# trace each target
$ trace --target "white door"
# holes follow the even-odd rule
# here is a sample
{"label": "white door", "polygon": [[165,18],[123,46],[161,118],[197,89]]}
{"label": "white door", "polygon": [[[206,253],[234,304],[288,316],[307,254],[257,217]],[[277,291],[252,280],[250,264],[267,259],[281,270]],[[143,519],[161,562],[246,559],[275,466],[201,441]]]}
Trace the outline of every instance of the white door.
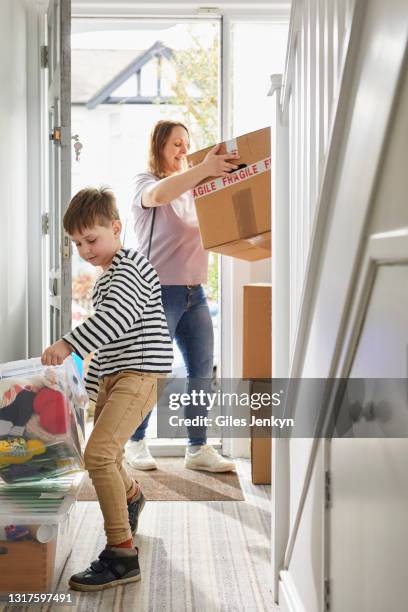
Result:
{"label": "white door", "polygon": [[[358,286],[344,350],[350,377],[362,379],[355,397],[348,403],[353,405],[353,432],[356,438],[332,440],[330,445],[331,501],[327,514],[328,544],[329,608],[331,612],[402,612],[408,605],[408,572],[407,568],[408,528],[407,520],[408,494],[408,223],[406,160],[408,156],[408,77],[404,76],[399,103],[395,109],[386,158],[374,195],[375,201],[368,234],[367,248],[359,272]],[[370,437],[357,437],[363,433]]]}
{"label": "white door", "polygon": [[50,0],[47,15],[47,40],[45,65],[47,69],[49,153],[48,186],[49,200],[48,204],[49,268],[48,272],[49,288],[48,310],[49,342],[54,342],[71,328],[71,248],[69,239],[62,227],[62,217],[70,199],[71,189],[71,163],[70,56],[71,0]]}
{"label": "white door", "polygon": [[[373,437],[332,440],[330,464],[332,487],[332,506],[329,511],[330,523],[330,609],[334,612],[402,612],[408,601],[407,559],[408,541],[407,511],[408,505],[408,447],[407,426],[408,290],[408,233],[405,238],[405,262],[395,260],[395,265],[378,265],[366,317],[351,374],[364,380],[352,404],[360,404],[361,413],[353,427],[355,436],[365,433]],[[401,376],[401,381],[382,378]],[[401,438],[385,437],[401,434]],[[380,377],[374,381],[365,377]]]}

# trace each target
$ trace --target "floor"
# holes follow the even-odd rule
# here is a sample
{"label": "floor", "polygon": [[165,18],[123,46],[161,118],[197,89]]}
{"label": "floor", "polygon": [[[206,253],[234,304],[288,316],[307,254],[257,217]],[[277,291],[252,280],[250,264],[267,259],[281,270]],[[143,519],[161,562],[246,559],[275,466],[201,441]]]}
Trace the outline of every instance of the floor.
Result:
{"label": "floor", "polygon": [[[250,479],[250,464],[248,460],[237,460],[237,467],[246,500],[239,502],[148,502],[140,519],[136,544],[139,548],[142,578],[141,582],[92,594],[73,593],[74,605],[63,609],[85,612],[92,610],[123,612],[130,610],[145,612],[261,612],[272,610],[270,552],[270,486],[253,486]],[[82,570],[95,558],[105,544],[101,515],[96,502],[78,502],[77,507],[78,517],[73,549],[54,592],[67,593],[67,581],[72,573]],[[60,610],[64,607],[60,606],[44,606],[42,610]]]}

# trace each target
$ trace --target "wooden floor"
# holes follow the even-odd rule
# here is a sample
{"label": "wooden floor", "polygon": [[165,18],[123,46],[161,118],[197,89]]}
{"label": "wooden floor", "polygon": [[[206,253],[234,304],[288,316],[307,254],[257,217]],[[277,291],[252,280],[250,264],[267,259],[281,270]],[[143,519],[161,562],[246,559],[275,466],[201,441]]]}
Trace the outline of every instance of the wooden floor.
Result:
{"label": "wooden floor", "polygon": [[[141,582],[96,593],[79,594],[69,590],[67,584],[70,575],[86,568],[104,547],[105,541],[100,510],[96,502],[78,502],[72,551],[54,592],[73,594],[74,605],[63,609],[84,612],[96,610],[122,612],[134,610],[142,612],[265,612],[274,609],[271,592],[270,539],[271,518],[270,513],[270,486],[252,486],[250,479],[250,465],[248,460],[237,460],[237,468],[246,501],[148,502],[142,514],[135,542],[139,549],[142,578]],[[42,610],[61,610],[62,606],[46,606]]]}

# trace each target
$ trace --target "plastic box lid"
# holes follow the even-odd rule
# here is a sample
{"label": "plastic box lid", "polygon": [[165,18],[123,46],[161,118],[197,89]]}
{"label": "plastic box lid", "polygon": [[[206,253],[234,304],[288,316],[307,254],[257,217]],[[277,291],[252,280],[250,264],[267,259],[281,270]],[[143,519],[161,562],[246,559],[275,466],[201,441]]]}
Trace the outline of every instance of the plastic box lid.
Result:
{"label": "plastic box lid", "polygon": [[53,481],[45,479],[29,485],[25,484],[20,486],[12,485],[0,485],[0,525],[11,524],[30,524],[34,523],[45,524],[57,524],[63,522],[70,511],[76,500],[76,492],[83,477],[83,473],[70,474]]}

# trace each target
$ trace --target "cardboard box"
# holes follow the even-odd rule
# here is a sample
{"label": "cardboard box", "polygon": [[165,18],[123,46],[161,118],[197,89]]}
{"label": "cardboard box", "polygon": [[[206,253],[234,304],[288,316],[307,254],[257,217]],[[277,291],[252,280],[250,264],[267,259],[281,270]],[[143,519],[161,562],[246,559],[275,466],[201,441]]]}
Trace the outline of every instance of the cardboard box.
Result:
{"label": "cardboard box", "polygon": [[0,592],[4,593],[25,592],[50,592],[52,589],[52,585],[54,570],[56,547],[56,540],[42,544],[34,541],[12,542],[0,541],[1,567],[2,569],[0,579]]}
{"label": "cardboard box", "polygon": [[[0,498],[1,503],[0,514],[0,594],[24,592],[52,592],[55,588],[72,547],[75,522],[75,498],[71,495],[67,495],[62,499],[41,500],[39,491],[32,492],[28,489],[26,493],[21,489],[18,495],[8,488],[2,486]],[[21,510],[16,510],[19,506],[18,500],[21,504]],[[16,496],[16,502],[9,501]],[[47,500],[50,510],[45,506]],[[39,510],[42,503],[45,508]]]}
{"label": "cardboard box", "polygon": [[[253,426],[251,429],[251,476],[253,484],[271,484],[272,439],[272,432],[271,428]],[[251,393],[271,393],[271,382],[252,381],[251,386]],[[265,419],[271,416],[271,409],[262,407],[257,410],[257,417]]]}
{"label": "cardboard box", "polygon": [[251,476],[253,484],[271,484],[271,466],[272,444],[271,437],[256,437],[252,435],[251,438]]}
{"label": "cardboard box", "polygon": [[[240,156],[237,162],[241,167],[228,177],[208,177],[193,190],[203,245],[205,249],[249,261],[264,259],[271,256],[271,167],[270,128],[268,127],[239,137],[221,144],[220,154],[237,150]],[[211,147],[188,155],[189,164],[193,166],[201,162]]]}
{"label": "cardboard box", "polygon": [[244,285],[243,290],[244,294],[243,299],[243,379],[254,379],[271,378],[272,374],[272,332],[271,327],[272,305],[272,288],[271,284],[256,283],[258,284]]}
{"label": "cardboard box", "polygon": [[[271,392],[272,363],[272,334],[271,325],[272,303],[272,284],[258,283],[244,286],[244,306],[243,313],[244,317],[243,342],[243,378],[251,380],[251,393],[262,393]],[[266,430],[255,426],[251,428],[251,465],[252,483],[257,484],[271,484],[271,457],[272,449],[271,430]],[[266,418],[271,416],[271,409],[261,408],[257,412],[257,417]]]}

